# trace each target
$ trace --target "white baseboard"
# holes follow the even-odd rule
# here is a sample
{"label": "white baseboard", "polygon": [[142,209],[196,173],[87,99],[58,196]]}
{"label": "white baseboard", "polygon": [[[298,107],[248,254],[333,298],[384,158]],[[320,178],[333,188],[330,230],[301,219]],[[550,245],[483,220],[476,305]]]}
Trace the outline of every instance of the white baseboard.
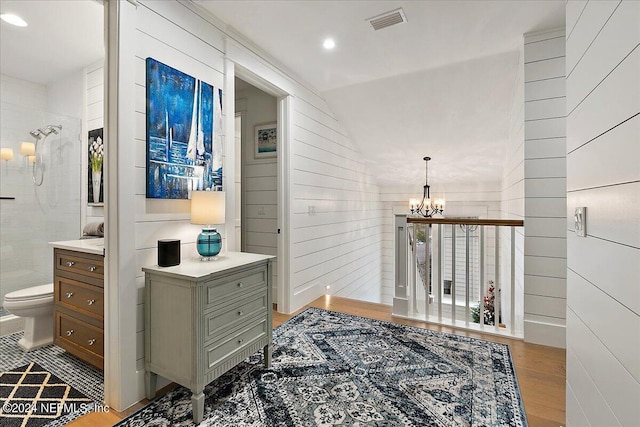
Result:
{"label": "white baseboard", "polygon": [[0,336],[8,335],[17,332],[24,330],[24,326],[25,322],[24,318],[20,317],[11,314],[9,315],[0,317]]}
{"label": "white baseboard", "polygon": [[526,342],[544,345],[561,348],[566,348],[566,326],[526,320],[524,322],[524,340]]}

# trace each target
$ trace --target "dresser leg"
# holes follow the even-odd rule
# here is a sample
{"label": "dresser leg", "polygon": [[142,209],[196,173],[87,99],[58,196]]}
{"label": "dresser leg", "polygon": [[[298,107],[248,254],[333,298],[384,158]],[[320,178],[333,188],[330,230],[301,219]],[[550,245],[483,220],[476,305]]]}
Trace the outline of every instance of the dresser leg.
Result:
{"label": "dresser leg", "polygon": [[265,366],[266,368],[270,368],[271,366],[271,361],[272,355],[271,344],[266,344],[263,349]]}
{"label": "dresser leg", "polygon": [[205,397],[203,392],[201,389],[198,393],[192,389],[192,396],[191,401],[192,399],[193,419],[195,424],[197,425],[201,423],[203,419],[204,411],[204,407]]}
{"label": "dresser leg", "polygon": [[145,387],[146,395],[147,399],[152,400],[155,398],[156,390],[157,378],[157,374],[150,371],[145,371]]}

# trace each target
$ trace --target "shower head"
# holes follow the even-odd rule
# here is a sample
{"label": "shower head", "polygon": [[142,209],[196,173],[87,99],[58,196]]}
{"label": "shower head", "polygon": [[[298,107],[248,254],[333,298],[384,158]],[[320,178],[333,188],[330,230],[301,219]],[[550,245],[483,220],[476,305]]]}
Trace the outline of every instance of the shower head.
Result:
{"label": "shower head", "polygon": [[47,136],[51,134],[51,133],[58,134],[62,127],[61,125],[49,125],[44,128],[39,128],[38,130],[42,135]]}
{"label": "shower head", "polygon": [[38,140],[43,138],[46,137],[52,133],[56,134],[60,134],[59,133],[62,128],[62,125],[48,125],[48,126],[30,131],[30,135]]}

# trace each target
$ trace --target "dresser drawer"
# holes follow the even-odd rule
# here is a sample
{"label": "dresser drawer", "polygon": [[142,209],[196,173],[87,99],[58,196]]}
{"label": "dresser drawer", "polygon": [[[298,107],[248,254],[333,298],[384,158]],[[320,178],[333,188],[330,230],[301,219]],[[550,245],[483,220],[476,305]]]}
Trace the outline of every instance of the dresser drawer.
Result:
{"label": "dresser drawer", "polygon": [[240,299],[220,308],[214,309],[205,314],[204,319],[204,341],[207,342],[218,337],[226,331],[232,329],[237,325],[245,321],[261,314],[266,318],[267,304],[267,293],[259,291],[249,295],[245,298]]}
{"label": "dresser drawer", "polygon": [[205,283],[204,292],[205,310],[226,301],[234,299],[240,296],[261,288],[266,289],[267,283],[267,268],[260,268],[229,276],[216,280],[210,281]]}
{"label": "dresser drawer", "polygon": [[55,327],[54,344],[58,345],[71,354],[95,366],[100,369],[103,369],[104,361],[103,329],[86,323],[82,321],[57,310],[54,311]]}
{"label": "dresser drawer", "polygon": [[216,363],[252,344],[255,340],[268,334],[268,330],[267,319],[265,318],[248,325],[236,332],[231,334],[224,339],[205,348],[205,355],[206,365],[205,370],[213,368]]}
{"label": "dresser drawer", "polygon": [[55,269],[60,271],[72,273],[85,276],[99,279],[103,279],[104,275],[104,261],[102,257],[98,255],[84,254],[81,255],[77,252],[68,251],[57,249],[55,251]]}
{"label": "dresser drawer", "polygon": [[81,312],[88,315],[96,317],[103,318],[104,310],[103,289],[98,287],[86,284],[72,279],[56,276],[55,279],[55,303],[72,310]]}

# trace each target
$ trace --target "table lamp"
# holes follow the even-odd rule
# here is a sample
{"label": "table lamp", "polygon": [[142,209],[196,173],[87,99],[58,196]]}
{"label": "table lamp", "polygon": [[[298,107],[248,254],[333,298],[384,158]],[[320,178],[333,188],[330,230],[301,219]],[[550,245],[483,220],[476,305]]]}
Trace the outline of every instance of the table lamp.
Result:
{"label": "table lamp", "polygon": [[222,241],[221,236],[212,225],[225,223],[225,193],[220,191],[206,191],[192,191],[191,196],[191,223],[205,225],[202,230],[197,239],[197,251],[201,256],[203,261],[209,260],[219,254],[222,246]]}

